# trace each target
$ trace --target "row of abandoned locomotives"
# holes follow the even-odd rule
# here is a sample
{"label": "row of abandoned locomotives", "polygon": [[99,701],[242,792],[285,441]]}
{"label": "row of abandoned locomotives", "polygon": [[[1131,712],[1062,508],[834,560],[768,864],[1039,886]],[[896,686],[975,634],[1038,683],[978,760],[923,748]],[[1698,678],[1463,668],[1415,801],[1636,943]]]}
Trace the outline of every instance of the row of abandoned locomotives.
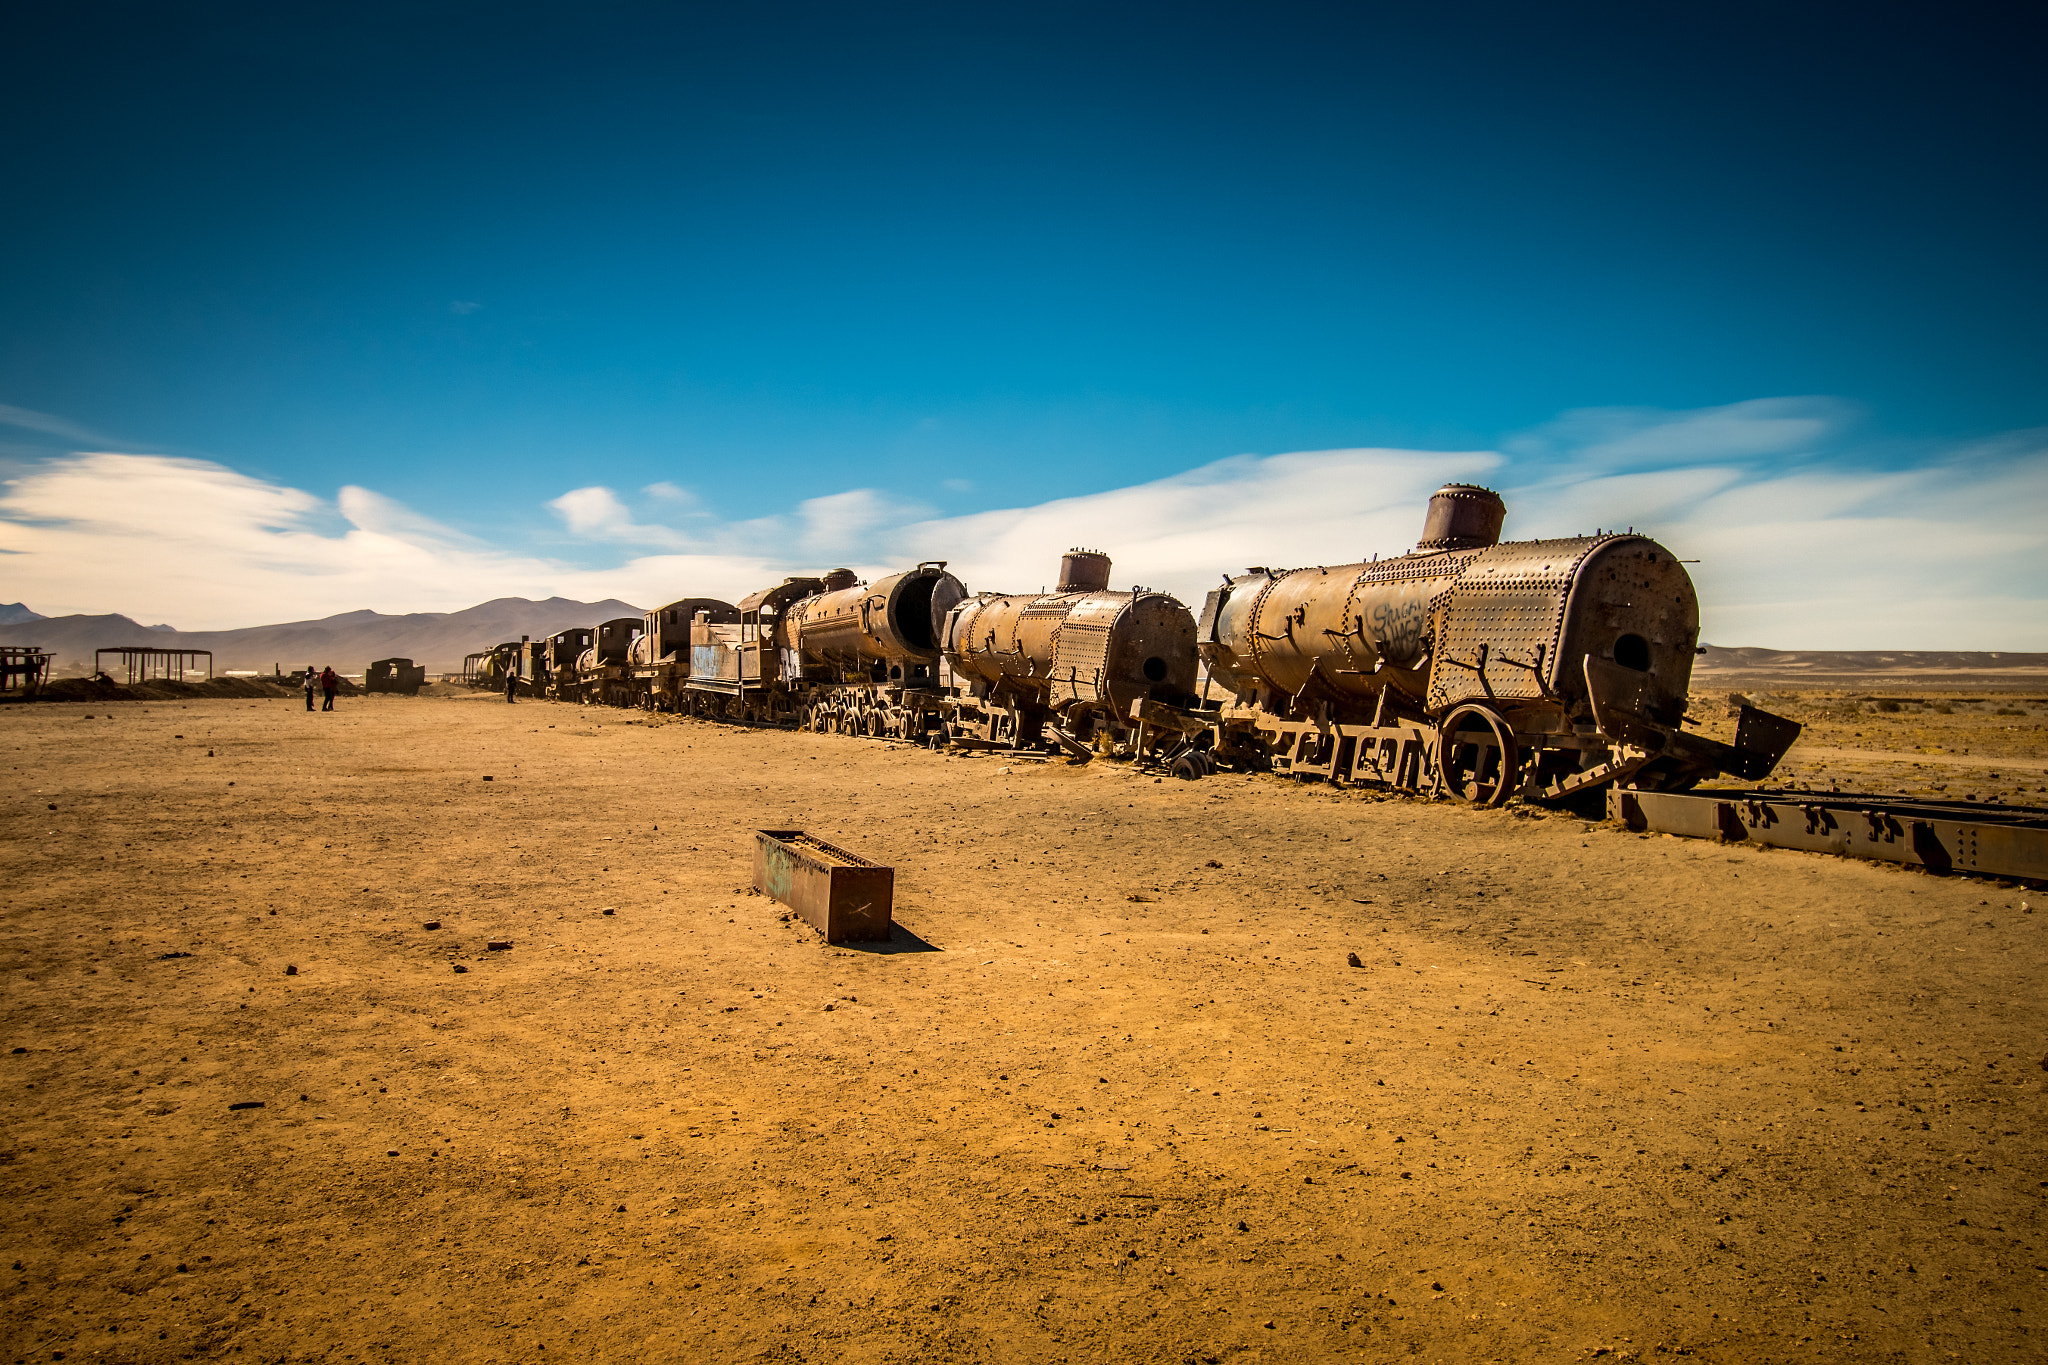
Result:
{"label": "row of abandoned locomotives", "polygon": [[1096,550],[1070,550],[1051,593],[973,593],[938,560],[866,583],[849,570],[786,579],[734,603],[692,596],[644,614],[483,651],[473,682],[562,699],[939,746],[1100,755],[1157,766],[1188,779],[1227,769],[1454,795],[1482,805],[1520,799],[1597,810],[1608,788],[1680,792],[1711,776],[1763,779],[1798,735],[1796,723],[1745,707],[1732,745],[1687,731],[1684,711],[1698,639],[1698,601],[1683,563],[1653,539],[1627,532],[1503,543],[1504,503],[1489,489],[1449,484],[1431,498],[1420,543],[1406,553],[1339,566],[1247,570],[1209,591],[1199,617],[1168,593],[1111,588],[1111,559]]}

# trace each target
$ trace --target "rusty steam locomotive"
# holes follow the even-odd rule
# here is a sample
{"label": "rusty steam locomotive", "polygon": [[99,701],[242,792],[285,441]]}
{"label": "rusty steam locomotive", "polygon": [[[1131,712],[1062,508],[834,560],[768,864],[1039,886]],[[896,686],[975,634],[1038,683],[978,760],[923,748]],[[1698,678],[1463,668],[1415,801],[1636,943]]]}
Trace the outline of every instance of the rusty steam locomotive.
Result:
{"label": "rusty steam locomotive", "polygon": [[1110,558],[1087,549],[1068,552],[1050,594],[972,593],[938,561],[864,584],[849,570],[786,579],[735,604],[690,597],[648,613],[472,655],[470,675],[477,684],[569,699],[940,745],[1009,749],[1062,748],[1081,760],[1100,754],[1157,764],[1187,779],[1226,768],[1453,793],[1476,803],[1578,804],[1620,781],[1643,790],[1681,790],[1720,773],[1757,781],[1771,770],[1799,732],[1795,723],[1748,708],[1731,746],[1685,731],[1685,709],[1698,637],[1698,604],[1685,567],[1658,543],[1633,533],[1501,543],[1504,503],[1486,488],[1450,484],[1431,498],[1420,543],[1405,555],[1340,566],[1249,570],[1209,592],[1199,618],[1166,593],[1110,588]]}

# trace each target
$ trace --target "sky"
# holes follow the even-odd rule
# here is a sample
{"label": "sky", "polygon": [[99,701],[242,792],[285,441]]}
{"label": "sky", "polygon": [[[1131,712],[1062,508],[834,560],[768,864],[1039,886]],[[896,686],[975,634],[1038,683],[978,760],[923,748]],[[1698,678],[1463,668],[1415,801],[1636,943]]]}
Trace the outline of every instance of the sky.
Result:
{"label": "sky", "polygon": [[353,610],[448,610],[496,596],[736,597],[788,573],[948,559],[972,588],[1035,589],[1073,543],[1109,550],[1119,578],[1196,598],[1224,572],[1401,552],[1437,483],[1474,478],[1505,493],[1511,538],[1634,526],[1695,560],[1707,639],[1727,646],[2048,649],[2048,255],[2039,249],[2048,157],[2047,22],[2026,7],[1335,5],[467,5],[0,6],[0,600],[216,629]]}

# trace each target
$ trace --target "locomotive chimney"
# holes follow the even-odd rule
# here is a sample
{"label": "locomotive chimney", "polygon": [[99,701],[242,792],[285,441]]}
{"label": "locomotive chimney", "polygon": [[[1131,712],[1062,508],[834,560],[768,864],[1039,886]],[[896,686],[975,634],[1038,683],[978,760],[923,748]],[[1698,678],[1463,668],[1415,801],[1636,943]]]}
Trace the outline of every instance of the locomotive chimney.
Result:
{"label": "locomotive chimney", "polygon": [[1431,497],[1418,550],[1459,550],[1487,547],[1498,544],[1506,507],[1499,495],[1491,490],[1471,485],[1450,484],[1442,487]]}
{"label": "locomotive chimney", "polygon": [[1105,553],[1076,547],[1062,557],[1057,593],[1106,591],[1110,583],[1111,560]]}
{"label": "locomotive chimney", "polygon": [[838,568],[829,572],[823,579],[824,591],[835,592],[854,586],[858,580],[857,575],[849,568]]}

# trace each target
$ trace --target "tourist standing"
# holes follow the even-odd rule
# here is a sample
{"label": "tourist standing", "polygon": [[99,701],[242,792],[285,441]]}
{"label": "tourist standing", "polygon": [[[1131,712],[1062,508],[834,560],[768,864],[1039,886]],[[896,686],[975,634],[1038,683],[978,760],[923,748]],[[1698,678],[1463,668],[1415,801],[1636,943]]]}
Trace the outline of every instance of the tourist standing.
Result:
{"label": "tourist standing", "polygon": [[314,696],[318,680],[318,676],[313,666],[307,665],[304,671],[303,686],[307,712],[312,712],[314,708]]}
{"label": "tourist standing", "polygon": [[333,711],[335,697],[339,687],[340,678],[330,666],[323,669],[320,675],[320,683],[324,696],[323,711]]}
{"label": "tourist standing", "polygon": [[505,696],[508,703],[516,703],[516,691],[519,679],[517,666],[507,669],[505,684]]}

